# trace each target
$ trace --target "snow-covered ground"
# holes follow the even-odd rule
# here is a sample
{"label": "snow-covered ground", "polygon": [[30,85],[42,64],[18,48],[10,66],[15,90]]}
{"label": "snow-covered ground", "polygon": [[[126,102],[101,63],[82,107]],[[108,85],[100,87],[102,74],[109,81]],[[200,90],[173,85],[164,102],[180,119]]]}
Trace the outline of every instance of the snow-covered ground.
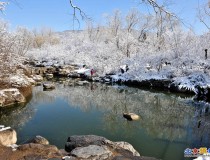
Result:
{"label": "snow-covered ground", "polygon": [[[125,46],[129,43],[123,40],[123,35],[120,35],[122,39],[121,44],[122,48],[118,49],[114,42],[113,37],[109,37],[103,32],[107,32],[107,30],[101,30],[101,35],[97,41],[92,41],[89,39],[86,31],[76,32],[67,32],[57,33],[56,35],[59,39],[61,43],[54,45],[45,44],[42,48],[30,50],[27,55],[28,57],[42,61],[47,61],[48,64],[58,63],[65,64],[85,64],[90,68],[94,68],[97,72],[98,75],[104,75],[110,73],[119,75],[114,77],[115,79],[130,80],[138,80],[140,81],[150,79],[172,79],[181,88],[187,88],[192,91],[196,92],[195,85],[206,86],[210,86],[210,59],[205,59],[204,48],[210,49],[210,34],[208,33],[201,36],[194,35],[192,32],[185,32],[177,29],[178,42],[175,46],[171,31],[165,34],[165,42],[163,49],[159,50],[151,43],[153,36],[151,35],[145,43],[141,43],[137,46],[134,45],[129,51],[131,55],[126,56],[122,47]],[[129,70],[123,74],[120,73],[120,66],[124,65],[128,64]],[[134,35],[129,35],[134,37]]]}
{"label": "snow-covered ground", "polygon": [[[170,79],[181,88],[187,88],[195,92],[197,85],[205,87],[210,85],[210,58],[205,56],[205,49],[210,50],[210,32],[199,35],[194,34],[191,30],[184,30],[180,25],[174,25],[172,31],[170,26],[165,25],[164,30],[161,36],[157,35],[156,28],[151,19],[150,25],[146,26],[147,32],[140,27],[139,31],[134,27],[131,31],[126,30],[126,25],[119,28],[114,28],[114,25],[103,26],[99,26],[98,28],[88,28],[83,31],[70,31],[51,33],[48,35],[36,35],[24,28],[20,28],[13,32],[10,32],[6,24],[0,21],[0,44],[2,47],[0,58],[0,76],[12,74],[17,74],[14,68],[21,64],[26,57],[33,60],[37,60],[37,64],[43,64],[46,66],[57,66],[69,64],[85,64],[89,69],[94,69],[99,76],[103,76],[107,74],[115,74],[114,78],[117,79],[119,78],[123,80],[137,80],[139,81],[151,79]],[[120,68],[127,65],[129,69],[128,71],[122,74]],[[144,36],[142,38],[142,32]]]}

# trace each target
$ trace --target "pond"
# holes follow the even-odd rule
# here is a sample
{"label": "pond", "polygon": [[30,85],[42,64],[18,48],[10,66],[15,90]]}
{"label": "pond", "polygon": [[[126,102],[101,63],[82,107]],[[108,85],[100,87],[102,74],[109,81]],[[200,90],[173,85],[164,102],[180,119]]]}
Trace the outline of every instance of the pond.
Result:
{"label": "pond", "polygon": [[[139,153],[144,156],[149,156],[159,158],[165,160],[183,160],[184,152],[185,148],[204,147],[210,147],[210,122],[209,113],[202,111],[209,105],[201,102],[198,103],[194,102],[191,97],[184,97],[166,92],[153,92],[124,86],[114,85],[110,85],[95,83],[91,83],[84,86],[70,86],[65,83],[56,83],[56,89],[51,91],[44,91],[42,86],[34,87],[32,96],[27,104],[4,111],[0,111],[0,124],[13,127],[15,128],[18,134],[18,143],[21,143],[36,135],[40,135],[46,138],[53,144],[63,149],[68,136],[75,135],[84,135],[91,134],[103,136],[113,141],[126,141],[132,144]],[[137,121],[128,121],[122,117],[124,112],[132,112],[138,114],[141,118]]]}

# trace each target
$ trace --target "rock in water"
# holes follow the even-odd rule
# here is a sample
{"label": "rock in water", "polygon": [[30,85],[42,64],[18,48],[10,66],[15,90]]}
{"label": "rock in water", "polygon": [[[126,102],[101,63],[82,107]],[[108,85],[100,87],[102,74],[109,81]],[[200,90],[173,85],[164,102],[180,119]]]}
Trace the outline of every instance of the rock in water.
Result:
{"label": "rock in water", "polygon": [[130,151],[133,155],[134,156],[140,156],[140,154],[134,149],[132,145],[126,142],[113,142],[111,146],[112,146],[117,149],[120,150],[120,148],[124,150],[126,150]]}
{"label": "rock in water", "polygon": [[33,138],[25,142],[25,144],[32,143],[41,144],[45,145],[49,145],[49,141],[45,138],[41,136],[37,135],[39,136],[36,136]]}
{"label": "rock in water", "polygon": [[139,116],[137,114],[133,113],[123,113],[123,117],[127,119],[128,120],[138,120],[139,118]]}
{"label": "rock in water", "polygon": [[52,83],[45,83],[44,85],[43,83],[43,88],[46,89],[55,89],[55,85]]}
{"label": "rock in water", "polygon": [[7,129],[9,130],[0,131],[0,145],[7,146],[14,144],[17,142],[17,135],[16,131],[12,129]]}

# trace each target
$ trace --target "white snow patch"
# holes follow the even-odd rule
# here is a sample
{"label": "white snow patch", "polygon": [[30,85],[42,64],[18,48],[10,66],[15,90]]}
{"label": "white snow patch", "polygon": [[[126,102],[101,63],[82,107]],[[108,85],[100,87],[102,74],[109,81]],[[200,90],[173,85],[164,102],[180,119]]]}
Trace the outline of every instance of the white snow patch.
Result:
{"label": "white snow patch", "polygon": [[24,75],[14,75],[9,77],[9,82],[15,87],[19,87],[26,86],[30,85],[30,82],[28,81],[28,77],[27,77]]}

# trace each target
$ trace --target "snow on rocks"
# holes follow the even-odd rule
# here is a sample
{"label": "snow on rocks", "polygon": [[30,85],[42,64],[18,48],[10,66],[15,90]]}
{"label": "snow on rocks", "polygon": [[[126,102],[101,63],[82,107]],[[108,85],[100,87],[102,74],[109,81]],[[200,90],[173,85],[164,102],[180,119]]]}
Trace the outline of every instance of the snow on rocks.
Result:
{"label": "snow on rocks", "polygon": [[14,87],[18,87],[16,88],[21,87],[22,87],[31,85],[30,81],[27,76],[23,75],[14,75],[9,77],[9,83]]}
{"label": "snow on rocks", "polygon": [[0,90],[0,107],[3,107],[11,105],[15,103],[22,103],[26,101],[24,96],[20,93],[18,89],[14,88],[9,88],[11,89],[6,89]]}
{"label": "snow on rocks", "polygon": [[10,128],[11,127],[6,127],[4,130],[4,127],[1,131],[0,129],[0,145],[7,146],[14,144],[17,142],[17,135],[16,131]]}
{"label": "snow on rocks", "polygon": [[201,73],[193,73],[188,76],[182,77],[178,77],[174,78],[174,80],[173,84],[178,87],[178,88],[181,92],[182,90],[185,91],[194,92],[196,94],[200,93],[199,92],[199,88],[209,88],[210,84],[210,79],[205,75]]}
{"label": "snow on rocks", "polygon": [[92,69],[81,68],[77,70],[75,70],[76,73],[81,74],[88,75],[92,75],[90,74],[91,70]]}
{"label": "snow on rocks", "polygon": [[32,78],[27,77],[28,83],[29,81],[31,85],[35,85],[36,83],[34,79]]}
{"label": "snow on rocks", "polygon": [[43,77],[40,75],[33,75],[32,77],[34,81],[38,82],[42,82],[43,81]]}

